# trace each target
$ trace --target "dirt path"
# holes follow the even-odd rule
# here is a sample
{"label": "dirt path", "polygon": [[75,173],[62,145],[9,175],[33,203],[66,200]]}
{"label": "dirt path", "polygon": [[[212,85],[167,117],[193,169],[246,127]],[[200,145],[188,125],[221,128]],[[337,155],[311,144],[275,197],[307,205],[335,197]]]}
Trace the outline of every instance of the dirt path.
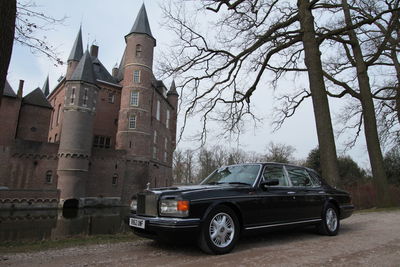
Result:
{"label": "dirt path", "polygon": [[400,266],[400,211],[359,213],[343,221],[340,235],[333,237],[316,235],[313,231],[309,229],[266,234],[261,236],[242,239],[232,253],[219,256],[212,256],[204,254],[195,246],[173,246],[161,245],[152,241],[144,240],[128,243],[98,245],[32,253],[23,253],[4,255],[0,256],[0,266],[139,266],[268,266],[358,266]]}

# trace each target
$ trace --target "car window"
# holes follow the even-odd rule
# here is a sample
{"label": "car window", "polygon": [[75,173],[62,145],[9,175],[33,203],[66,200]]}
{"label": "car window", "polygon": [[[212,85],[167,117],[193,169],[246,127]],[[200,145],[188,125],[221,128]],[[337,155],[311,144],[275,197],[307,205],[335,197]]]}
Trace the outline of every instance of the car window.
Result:
{"label": "car window", "polygon": [[241,183],[250,185],[254,185],[253,184],[259,173],[261,165],[256,164],[242,164],[244,165],[239,165],[225,166],[220,168],[215,171],[200,184],[213,184],[234,183]]}
{"label": "car window", "polygon": [[308,173],[314,184],[314,185],[319,186],[321,186],[322,182],[321,183],[321,179],[316,173],[312,171],[308,171]]}
{"label": "car window", "polygon": [[288,182],[285,176],[282,166],[272,165],[267,165],[264,170],[263,175],[264,182],[265,181],[273,179],[277,179],[279,180],[279,184],[275,186],[288,186]]}
{"label": "car window", "polygon": [[290,167],[286,167],[289,177],[290,180],[293,186],[313,186],[312,180],[310,178],[306,170],[301,168]]}

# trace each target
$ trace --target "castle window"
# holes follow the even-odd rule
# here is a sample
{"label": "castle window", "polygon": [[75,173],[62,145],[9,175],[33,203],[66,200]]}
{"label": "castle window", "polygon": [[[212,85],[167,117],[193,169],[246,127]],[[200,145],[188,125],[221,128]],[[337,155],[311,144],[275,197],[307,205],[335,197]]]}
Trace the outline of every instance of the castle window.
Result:
{"label": "castle window", "polygon": [[136,116],[134,115],[130,115],[129,118],[129,129],[136,129]]}
{"label": "castle window", "polygon": [[157,120],[160,120],[160,111],[161,113],[160,108],[161,103],[160,105],[160,100],[157,100],[157,104],[156,117]]}
{"label": "castle window", "polygon": [[54,140],[55,144],[58,140],[57,141],[58,134],[55,134]]}
{"label": "castle window", "polygon": [[85,88],[84,91],[83,102],[83,106],[86,107],[87,106],[88,94],[88,88]]}
{"label": "castle window", "polygon": [[60,121],[60,114],[61,108],[61,104],[59,104],[57,112],[57,116],[56,125],[58,125]]}
{"label": "castle window", "polygon": [[75,94],[76,88],[74,87],[72,87],[72,90],[70,100],[70,104],[73,104],[75,99]]}
{"label": "castle window", "polygon": [[140,70],[134,70],[133,77],[133,82],[136,83],[140,83]]}
{"label": "castle window", "polygon": [[165,137],[164,148],[164,162],[167,162],[167,153],[168,141],[167,137]]}
{"label": "castle window", "polygon": [[136,47],[136,57],[141,57],[142,50],[142,46],[139,44],[137,44]]}
{"label": "castle window", "polygon": [[131,95],[130,104],[132,106],[138,106],[139,104],[139,92],[135,91],[131,91]]}
{"label": "castle window", "polygon": [[114,103],[115,101],[115,94],[112,92],[111,91],[108,95],[108,103]]}
{"label": "castle window", "polygon": [[157,147],[155,146],[153,146],[153,159],[157,159]]}
{"label": "castle window", "polygon": [[110,148],[111,146],[111,137],[95,135],[93,141],[93,147],[96,148]]}
{"label": "castle window", "polygon": [[157,144],[157,131],[154,131],[153,142],[155,144]]}
{"label": "castle window", "polygon": [[168,130],[169,126],[170,117],[170,113],[169,109],[167,109],[166,114],[166,127]]}
{"label": "castle window", "polygon": [[52,182],[52,171],[50,170],[49,169],[46,173],[45,182],[49,184],[53,183]]}
{"label": "castle window", "polygon": [[117,185],[118,181],[118,174],[114,173],[112,179],[112,185]]}

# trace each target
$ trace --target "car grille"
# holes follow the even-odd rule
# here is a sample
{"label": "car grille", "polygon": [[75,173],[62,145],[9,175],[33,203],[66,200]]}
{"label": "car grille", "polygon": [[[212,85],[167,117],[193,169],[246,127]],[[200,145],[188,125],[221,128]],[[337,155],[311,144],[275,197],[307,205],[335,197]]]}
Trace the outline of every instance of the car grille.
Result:
{"label": "car grille", "polygon": [[157,210],[157,196],[156,194],[152,194],[140,193],[139,195],[138,193],[137,206],[137,214],[139,215],[156,217],[158,213]]}

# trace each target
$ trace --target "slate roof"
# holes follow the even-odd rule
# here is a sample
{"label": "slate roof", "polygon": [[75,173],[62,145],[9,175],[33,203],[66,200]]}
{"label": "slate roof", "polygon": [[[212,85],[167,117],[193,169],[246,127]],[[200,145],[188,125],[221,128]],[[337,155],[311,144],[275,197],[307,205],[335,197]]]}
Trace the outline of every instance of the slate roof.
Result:
{"label": "slate roof", "polygon": [[88,82],[89,83],[95,84],[96,78],[93,67],[93,63],[92,62],[91,57],[88,51],[86,51],[82,58],[80,60],[70,79],[71,80]]}
{"label": "slate roof", "polygon": [[81,28],[80,28],[75,41],[69,57],[68,60],[74,60],[78,61],[82,58],[83,54],[82,36]]}
{"label": "slate roof", "polygon": [[153,35],[152,35],[149,23],[147,14],[144,3],[143,4],[137,16],[134,24],[131,30],[128,35],[132,33],[141,33],[146,34],[153,38],[154,39]]}
{"label": "slate roof", "polygon": [[36,88],[36,89],[24,97],[23,96],[22,103],[24,104],[28,104],[43,107],[48,108],[52,108],[51,104],[48,101],[45,96],[43,92],[40,88]]}
{"label": "slate roof", "polygon": [[176,92],[176,87],[174,79],[171,84],[170,88],[167,94],[168,95],[178,95],[177,90]]}
{"label": "slate roof", "polygon": [[48,75],[42,88],[42,90],[43,92],[46,97],[49,95],[49,78]]}
{"label": "slate roof", "polygon": [[3,94],[4,96],[13,97],[17,97],[16,93],[14,91],[10,85],[7,80],[5,82]]}
{"label": "slate roof", "polygon": [[92,57],[91,57],[93,64],[93,68],[95,76],[96,79],[99,80],[111,83],[117,84],[117,80],[113,77],[99,60],[98,58]]}

